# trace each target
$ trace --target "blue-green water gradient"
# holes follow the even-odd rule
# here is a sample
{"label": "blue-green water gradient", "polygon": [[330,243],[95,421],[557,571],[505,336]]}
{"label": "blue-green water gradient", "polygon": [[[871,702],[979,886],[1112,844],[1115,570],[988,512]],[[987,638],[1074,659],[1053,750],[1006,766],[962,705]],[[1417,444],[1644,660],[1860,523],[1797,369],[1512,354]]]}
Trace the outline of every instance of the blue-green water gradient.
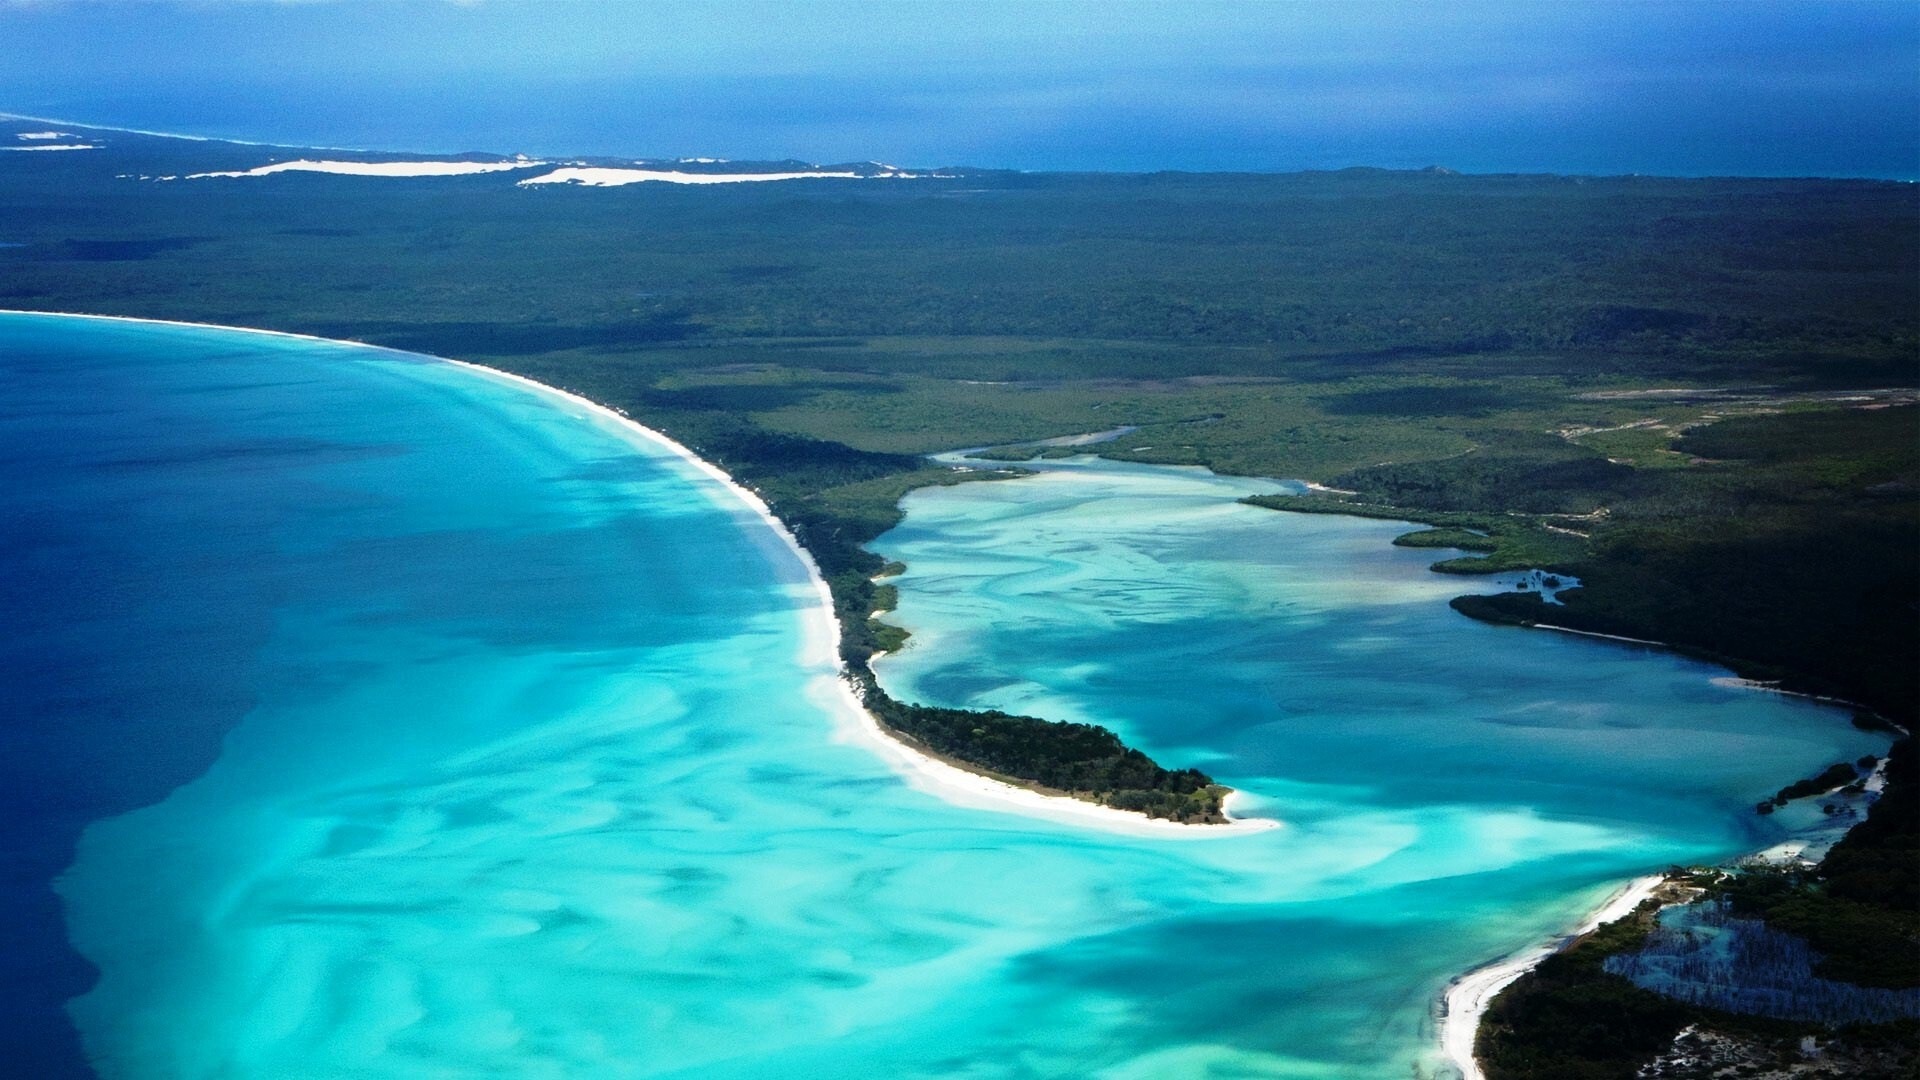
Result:
{"label": "blue-green water gradient", "polygon": [[1107,721],[1167,760],[1207,765],[1288,826],[1253,836],[1194,842],[1136,839],[951,805],[908,786],[843,729],[825,662],[802,650],[814,596],[801,563],[749,509],[692,465],[589,410],[467,369],[379,350],[222,330],[0,315],[0,464],[15,505],[7,517],[8,853],[38,869],[9,878],[8,919],[40,959],[14,965],[22,1010],[55,996],[97,1071],[113,1077],[1401,1076],[1433,1060],[1430,1002],[1450,975],[1572,922],[1618,879],[1671,861],[1724,855],[1771,839],[1744,805],[1794,775],[1877,747],[1826,709],[1709,685],[1709,669],[1654,654],[1467,623],[1443,607],[1448,590],[1377,523],[1287,517],[1233,505],[1237,484],[1190,472],[1067,469],[1034,479],[914,495],[906,524],[882,545],[911,562],[900,613],[920,645],[881,668],[905,693]]}

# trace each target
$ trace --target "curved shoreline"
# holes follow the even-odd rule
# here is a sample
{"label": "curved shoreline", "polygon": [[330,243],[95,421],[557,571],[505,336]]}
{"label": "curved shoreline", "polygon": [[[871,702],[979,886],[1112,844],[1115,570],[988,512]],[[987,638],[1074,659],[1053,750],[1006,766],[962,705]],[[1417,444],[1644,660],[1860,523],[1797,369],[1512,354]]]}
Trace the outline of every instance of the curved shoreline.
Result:
{"label": "curved shoreline", "polygon": [[957,806],[1002,812],[1124,835],[1165,839],[1214,839],[1265,831],[1282,824],[1273,818],[1233,818],[1229,808],[1237,790],[1222,805],[1230,820],[1225,824],[1192,824],[1154,818],[1066,796],[1048,795],[973,773],[924,754],[891,735],[860,702],[837,648],[840,632],[831,592],[814,559],[759,495],[666,434],[644,426],[618,410],[572,392],[487,365],[366,343],[291,332],[200,322],[85,313],[0,309],[0,315],[23,315],[162,325],[255,334],[360,348],[451,365],[586,409],[592,416],[616,424],[624,434],[665,450],[726,489],[773,531],[805,569],[816,601],[801,612],[805,628],[799,657],[802,665],[830,667],[833,673],[818,676],[808,695],[835,719],[835,740],[863,744],[913,787]]}
{"label": "curved shoreline", "polygon": [[1444,991],[1439,1026],[1440,1044],[1447,1059],[1460,1073],[1462,1080],[1487,1080],[1473,1052],[1480,1026],[1493,998],[1571,940],[1630,913],[1651,896],[1665,878],[1658,874],[1632,879],[1576,929],[1545,944],[1533,946],[1470,971],[1454,979]]}
{"label": "curved shoreline", "polygon": [[[1467,971],[1448,983],[1437,1005],[1438,1035],[1445,1060],[1457,1070],[1462,1080],[1487,1080],[1474,1054],[1479,1030],[1493,998],[1575,939],[1628,914],[1653,895],[1666,878],[1663,874],[1633,879],[1574,931]],[[1891,721],[1866,705],[1840,698],[1784,688],[1775,681],[1763,681],[1737,675],[1724,659],[1707,655],[1669,642],[1575,628],[1543,621],[1490,619],[1461,612],[1474,620],[1526,630],[1542,630],[1668,653],[1721,669],[1727,674],[1707,678],[1709,683],[1720,688],[1770,693],[1866,714],[1901,735],[1911,735],[1907,727]],[[1763,859],[1772,855],[1799,856],[1792,839],[1752,854]],[[1339,490],[1306,481],[1314,491],[1330,492]]]}
{"label": "curved shoreline", "polygon": [[1728,675],[1709,677],[1708,683],[1726,689],[1736,689],[1767,693],[1804,700],[1866,714],[1878,722],[1904,735],[1912,734],[1906,726],[1892,721],[1871,707],[1848,699],[1785,688],[1776,680],[1759,680],[1737,675],[1726,663],[1694,654],[1685,646],[1649,639],[1637,638],[1579,629],[1543,622],[1515,624],[1523,629],[1542,629],[1589,638],[1655,648],[1727,670]]}
{"label": "curved shoreline", "polygon": [[1279,826],[1277,819],[1233,818],[1226,824],[1192,824],[1153,818],[1067,796],[1048,795],[971,772],[924,754],[891,735],[858,698],[850,675],[838,654],[839,626],[830,589],[815,560],[759,495],[667,435],[638,423],[618,410],[527,377],[467,361],[429,357],[581,406],[639,437],[670,452],[731,492],[783,541],[790,553],[804,565],[817,602],[805,613],[806,629],[800,652],[803,665],[831,666],[833,675],[820,677],[809,690],[809,697],[838,719],[838,741],[860,743],[888,764],[912,786],[958,806],[1007,812],[1130,835],[1164,838],[1205,839],[1260,831]]}
{"label": "curved shoreline", "polygon": [[[102,131],[205,143],[221,143],[251,147],[297,150],[322,150],[357,153],[411,153],[411,151],[383,151],[363,148],[301,145],[148,130],[46,117],[0,112],[0,119],[21,120],[98,131]],[[188,323],[175,320],[142,319],[112,316],[85,316],[99,318],[122,318],[131,321],[160,322],[176,325],[213,326],[221,329],[248,330],[252,328],[227,326],[218,324]],[[4,313],[45,314],[72,314],[60,312],[20,312],[8,311]],[[279,333],[274,331],[258,331],[264,333]]]}

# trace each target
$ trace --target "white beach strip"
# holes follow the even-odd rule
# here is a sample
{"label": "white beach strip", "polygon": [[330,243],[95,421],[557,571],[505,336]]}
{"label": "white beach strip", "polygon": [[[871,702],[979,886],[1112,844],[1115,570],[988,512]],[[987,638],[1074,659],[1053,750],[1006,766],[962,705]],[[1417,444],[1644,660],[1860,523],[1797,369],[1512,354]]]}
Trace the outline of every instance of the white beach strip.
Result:
{"label": "white beach strip", "polygon": [[693,185],[809,179],[861,179],[860,174],[847,172],[723,173],[701,173],[605,167],[566,167],[547,174],[518,181],[520,185],[553,184],[569,184],[581,186],[607,187],[646,182],[662,182]]}
{"label": "white beach strip", "polygon": [[[638,438],[664,448],[719,483],[762,519],[805,566],[816,602],[807,607],[801,662],[833,668],[834,674],[823,674],[809,689],[809,695],[828,708],[838,723],[840,739],[865,744],[915,787],[956,805],[1018,813],[1026,816],[1129,835],[1160,838],[1207,839],[1248,834],[1280,826],[1279,820],[1260,818],[1233,818],[1229,824],[1199,825],[1178,823],[1102,806],[1064,796],[1049,796],[975,774],[922,754],[884,732],[876,718],[859,702],[838,656],[839,631],[829,587],[812,558],[758,495],[735,481],[729,474],[664,434],[646,427],[616,410],[527,377],[478,364],[358,342],[280,331],[197,322],[77,313],[0,309],[0,314],[49,315],[107,321],[209,328],[342,345],[434,359],[561,399],[619,425]],[[1231,795],[1222,809],[1230,819]]]}
{"label": "white beach strip", "polygon": [[17,133],[16,138],[23,140],[46,140],[66,138],[78,138],[79,136],[71,133],[52,131]]}
{"label": "white beach strip", "polygon": [[[1877,721],[1902,734],[1911,734],[1907,727],[1890,721],[1867,706],[1846,699],[1780,688],[1776,682],[1756,680],[1730,675],[1709,678],[1710,684],[1724,688],[1749,690],[1776,694],[1854,710],[1873,716]],[[1550,630],[1572,635],[1672,650],[1677,649],[1672,644],[1658,641],[1582,630],[1546,623],[1531,623],[1528,628]]]}
{"label": "white beach strip", "polygon": [[200,142],[222,141],[243,145],[270,145],[261,143],[251,143],[233,139],[214,139],[210,137],[198,136],[79,122],[69,119],[42,117],[23,114],[0,113],[0,119],[75,126],[94,131],[110,131]]}
{"label": "white beach strip", "polygon": [[413,161],[367,162],[299,159],[262,166],[249,170],[188,174],[186,179],[253,177],[288,172],[311,172],[358,176],[397,177],[431,177],[479,174],[542,166],[548,163],[537,161],[464,162],[454,161]]}
{"label": "white beach strip", "polygon": [[1576,629],[1547,623],[1532,623],[1531,627],[1537,629],[1545,629],[1579,636],[1668,649],[1674,648],[1669,644],[1657,641]]}
{"label": "white beach strip", "polygon": [[364,153],[393,152],[364,147],[332,146],[304,144],[293,145],[227,137],[213,137],[100,124],[65,118],[55,118],[0,112],[0,120],[19,121],[76,127],[95,132],[104,131],[205,143],[215,142],[233,145],[255,146],[282,149],[316,150],[337,152]]}
{"label": "white beach strip", "polygon": [[1664,879],[1662,875],[1650,875],[1632,880],[1576,930],[1552,943],[1536,946],[1467,973],[1454,980],[1445,991],[1440,1025],[1441,1043],[1446,1057],[1458,1068],[1464,1080],[1486,1080],[1473,1053],[1479,1027],[1490,1002],[1500,992],[1553,953],[1569,940],[1629,914],[1651,895]]}
{"label": "white beach strip", "polygon": [[1872,716],[1879,722],[1902,734],[1911,734],[1906,726],[1890,721],[1867,706],[1843,698],[1785,689],[1775,682],[1748,679],[1736,676],[1712,677],[1710,683],[1724,688],[1748,690],[1801,699],[1849,709]]}
{"label": "white beach strip", "polygon": [[39,144],[27,146],[9,146],[0,148],[9,151],[69,151],[97,149],[97,146],[90,144]]}

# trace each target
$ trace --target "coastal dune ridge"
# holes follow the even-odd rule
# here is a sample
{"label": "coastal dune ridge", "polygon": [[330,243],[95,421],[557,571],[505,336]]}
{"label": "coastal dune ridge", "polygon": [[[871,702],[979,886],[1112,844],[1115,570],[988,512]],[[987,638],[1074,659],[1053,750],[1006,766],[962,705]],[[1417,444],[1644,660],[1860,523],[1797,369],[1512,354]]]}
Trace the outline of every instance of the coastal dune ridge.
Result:
{"label": "coastal dune ridge", "polygon": [[250,170],[205,172],[188,174],[185,179],[258,177],[288,172],[309,172],[368,177],[415,178],[472,175],[546,166],[546,162],[531,160],[513,160],[489,162],[449,161],[409,161],[365,162],[303,159],[261,165]]}
{"label": "coastal dune ridge", "polygon": [[448,364],[568,403],[619,429],[625,435],[664,449],[724,488],[766,525],[807,571],[813,602],[804,606],[800,664],[821,671],[809,688],[809,697],[836,719],[835,739],[865,746],[914,788],[960,807],[1007,812],[1060,824],[1132,836],[1165,839],[1214,839],[1266,831],[1282,824],[1273,818],[1235,818],[1230,811],[1233,795],[1221,807],[1230,819],[1226,824],[1195,824],[1152,818],[1066,796],[1050,795],[973,773],[927,755],[886,733],[876,717],[862,705],[836,648],[839,635],[830,589],[812,557],[759,495],[676,440],[612,408],[575,393],[487,365],[366,343],[291,332],[193,321],[1,308],[0,314],[36,315],[211,329],[351,346]]}
{"label": "coastal dune ridge", "polygon": [[519,186],[554,184],[593,187],[615,187],[638,183],[655,182],[695,185],[804,179],[862,179],[859,173],[845,172],[697,173],[649,169],[581,166],[560,168],[553,172],[518,181]]}

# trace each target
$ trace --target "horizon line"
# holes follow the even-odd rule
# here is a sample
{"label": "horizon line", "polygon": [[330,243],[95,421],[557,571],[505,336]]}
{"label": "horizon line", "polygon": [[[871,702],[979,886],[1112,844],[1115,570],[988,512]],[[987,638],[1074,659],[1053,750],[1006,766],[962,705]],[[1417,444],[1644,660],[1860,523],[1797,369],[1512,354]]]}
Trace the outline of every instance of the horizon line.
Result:
{"label": "horizon line", "polygon": [[[1547,169],[1485,171],[1454,168],[1437,163],[1416,167],[1397,167],[1357,163],[1328,167],[1213,169],[1166,167],[1147,169],[1034,169],[954,163],[936,166],[906,166],[897,168],[935,171],[953,169],[1031,175],[1147,176],[1171,173],[1201,176],[1277,176],[1355,171],[1446,174],[1477,177],[1555,177],[1573,179],[1770,180],[1810,180],[1902,184],[1920,183],[1920,170],[1909,176],[1791,173],[1772,174],[1714,173],[1560,172]],[[168,139],[289,150],[317,150],[359,154],[460,155],[477,154],[507,159],[518,153],[475,149],[441,151],[339,146],[198,135],[27,114],[0,110],[0,119],[21,120]],[[699,161],[697,157],[629,157],[609,154],[543,155],[544,157],[571,156],[584,160],[616,158],[641,163]],[[824,165],[807,157],[716,159],[737,164],[796,160],[820,169]],[[864,163],[881,164],[877,159],[863,159]]]}

